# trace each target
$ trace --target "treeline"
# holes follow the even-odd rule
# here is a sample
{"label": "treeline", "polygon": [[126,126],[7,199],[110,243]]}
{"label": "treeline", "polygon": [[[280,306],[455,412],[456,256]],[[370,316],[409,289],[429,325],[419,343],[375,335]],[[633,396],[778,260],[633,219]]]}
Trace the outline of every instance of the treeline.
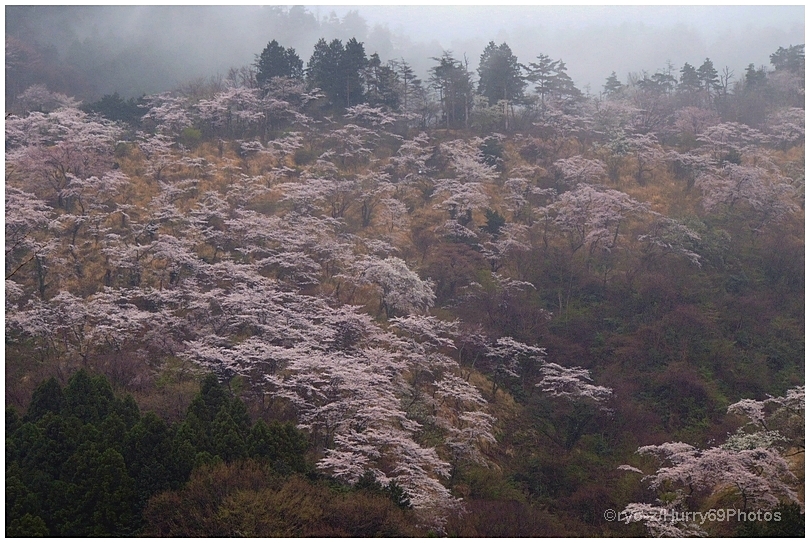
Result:
{"label": "treeline", "polygon": [[[214,375],[205,377],[183,420],[170,425],[150,411],[142,414],[131,396],[115,395],[107,378],[80,370],[72,375],[64,388],[52,377],[38,386],[25,413],[21,417],[13,407],[6,408],[6,537],[222,536],[347,536],[412,535],[412,529],[402,524],[409,500],[395,484],[383,489],[370,474],[356,485],[356,492],[316,476],[307,458],[308,438],[289,423],[250,421],[244,403],[221,385]],[[257,493],[253,499],[282,501],[290,509],[285,516],[276,516],[271,524],[248,526],[257,519],[244,517],[247,511],[229,508],[236,494],[249,491]],[[253,510],[241,495],[238,506],[248,508],[254,518],[262,508],[260,501],[253,502]],[[269,520],[280,505],[264,514]],[[309,503],[309,509],[300,509],[301,502]]]}
{"label": "treeline", "polygon": [[[190,95],[209,94],[233,85],[262,89],[264,93],[274,93],[299,83],[318,93],[312,96],[322,113],[341,113],[347,108],[362,104],[411,115],[411,122],[424,129],[429,127],[516,130],[529,128],[547,108],[550,102],[566,111],[572,111],[587,98],[568,76],[566,62],[541,54],[532,62],[521,64],[506,43],[490,42],[480,56],[477,78],[468,68],[466,57],[459,59],[450,51],[435,59],[427,81],[417,78],[410,64],[403,59],[383,62],[377,52],[367,56],[363,43],[353,38],[347,41],[319,39],[306,66],[293,47],[285,48],[275,40],[268,43],[253,65],[231,70],[226,80],[212,80],[207,85],[198,80],[183,90]],[[779,49],[770,56],[773,71],[750,64],[739,79],[727,66],[719,71],[708,57],[697,67],[687,62],[679,69],[670,64],[654,73],[630,73],[623,84],[613,71],[598,94],[604,98],[624,98],[646,111],[650,119],[649,131],[682,107],[694,107],[716,112],[722,120],[742,122],[758,128],[773,109],[783,107],[803,107],[804,77],[804,48],[803,44]],[[114,120],[137,122],[144,113],[145,100],[124,100],[114,93],[86,106],[87,110],[103,114]]]}

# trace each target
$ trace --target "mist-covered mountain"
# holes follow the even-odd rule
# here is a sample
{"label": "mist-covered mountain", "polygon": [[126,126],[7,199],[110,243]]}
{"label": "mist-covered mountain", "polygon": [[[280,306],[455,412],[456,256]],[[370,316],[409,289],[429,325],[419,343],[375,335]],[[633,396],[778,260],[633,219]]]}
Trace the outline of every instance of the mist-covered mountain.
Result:
{"label": "mist-covered mountain", "polygon": [[251,63],[269,41],[274,39],[286,47],[293,47],[306,62],[318,38],[347,40],[355,36],[370,53],[377,52],[383,61],[405,59],[422,78],[445,49],[469,61],[469,69],[475,70],[482,50],[490,40],[507,42],[522,63],[532,62],[539,54],[566,59],[571,77],[578,87],[597,91],[613,70],[623,79],[630,71],[659,69],[684,62],[697,63],[710,56],[716,65],[741,74],[747,64],[768,65],[767,54],[783,44],[804,43],[804,6],[759,7],[753,6],[620,7],[596,6],[563,8],[547,6],[227,6],[6,6],[7,55],[22,57],[30,69],[23,75],[15,73],[9,89],[23,89],[34,83],[44,83],[52,89],[89,101],[114,92],[126,97],[164,91],[196,78],[208,78]]}

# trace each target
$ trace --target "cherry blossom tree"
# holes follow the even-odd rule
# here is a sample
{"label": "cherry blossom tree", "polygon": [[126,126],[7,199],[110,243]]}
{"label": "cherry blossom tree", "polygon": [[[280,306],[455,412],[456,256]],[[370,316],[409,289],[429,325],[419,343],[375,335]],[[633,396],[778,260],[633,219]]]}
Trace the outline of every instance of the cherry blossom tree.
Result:
{"label": "cherry blossom tree", "polygon": [[475,138],[471,140],[453,140],[440,145],[440,152],[449,159],[449,164],[454,172],[457,179],[464,183],[483,183],[490,182],[497,178],[497,171],[495,167],[486,163],[481,147],[483,140]]}
{"label": "cherry blossom tree", "polygon": [[710,171],[714,165],[710,156],[693,152],[681,153],[674,151],[669,151],[665,156],[665,160],[670,162],[675,175],[679,178],[686,180],[686,191],[690,191],[694,187],[697,177],[701,174]]}
{"label": "cherry blossom tree", "polygon": [[327,150],[319,157],[323,160],[332,160],[343,168],[357,169],[361,165],[368,163],[379,140],[380,136],[377,131],[352,124],[347,124],[327,132],[321,143]]}
{"label": "cherry blossom tree", "polygon": [[[324,452],[317,467],[347,482],[355,482],[368,470],[381,482],[394,481],[406,491],[415,509],[426,516],[424,520],[440,528],[442,514],[459,505],[442,482],[451,476],[451,466],[441,455],[482,461],[480,448],[490,442],[492,419],[482,410],[486,407],[478,392],[465,381],[453,377],[454,362],[437,351],[452,348],[452,323],[443,323],[434,318],[414,315],[390,321],[398,328],[397,336],[381,329],[368,317],[347,306],[332,308],[321,299],[278,290],[275,282],[257,275],[248,266],[231,264],[226,275],[217,272],[209,288],[184,308],[196,339],[188,340],[182,355],[223,375],[242,374],[278,398],[284,398],[297,408],[301,427],[309,430]],[[416,438],[423,424],[404,408],[402,398],[411,396],[434,405],[433,414],[424,421],[441,429],[445,437],[441,447],[425,447]],[[433,377],[408,384],[402,377],[417,370]],[[414,388],[425,388],[425,392],[414,395]]]}
{"label": "cherry blossom tree", "polygon": [[[769,396],[764,400],[743,399],[729,406],[727,412],[743,416],[748,419],[748,423],[728,440],[737,446],[737,439],[743,439],[751,441],[763,440],[768,447],[772,447],[787,452],[786,447],[792,447],[799,451],[804,451],[804,428],[805,386],[790,388],[784,396],[776,397]],[[746,432],[747,428],[754,431]]]}
{"label": "cherry blossom tree", "polygon": [[742,123],[728,122],[708,127],[697,137],[697,141],[701,143],[700,151],[711,156],[718,165],[722,165],[723,161],[727,161],[739,163],[740,157],[747,153],[749,149],[763,141],[763,136],[760,132]]}
{"label": "cherry blossom tree", "polygon": [[482,253],[489,262],[491,271],[496,272],[500,270],[510,258],[514,258],[516,255],[530,250],[527,236],[528,232],[528,228],[524,225],[509,223],[500,229],[498,236],[491,241],[485,242],[482,247]]}
{"label": "cherry blossom tree", "polygon": [[535,386],[539,387],[542,391],[552,396],[561,397],[571,400],[587,400],[599,404],[605,402],[613,392],[610,388],[591,384],[590,372],[586,369],[577,367],[567,368],[554,363],[546,363],[539,368],[543,378]]}
{"label": "cherry blossom tree", "polygon": [[259,89],[240,86],[231,86],[208,100],[200,100],[195,106],[199,112],[199,118],[211,128],[214,134],[219,134],[225,137],[241,137],[253,130],[254,134],[259,126],[263,125],[265,118]]}
{"label": "cherry blossom tree", "polygon": [[[801,420],[801,436],[803,431],[804,387],[795,387],[783,397],[774,398],[770,397],[763,401],[744,399],[729,406],[729,412],[746,416],[755,432],[746,432],[742,427],[721,445],[702,450],[680,441],[642,447],[637,450],[638,455],[655,457],[661,466],[656,472],[642,478],[652,490],[659,493],[658,505],[630,503],[622,513],[629,522],[644,522],[652,535],[683,536],[697,533],[698,528],[684,521],[685,516],[672,514],[686,510],[699,510],[700,500],[723,493],[730,493],[744,512],[756,508],[770,511],[785,502],[800,503],[795,488],[798,481],[783,455],[785,439],[777,431],[768,429],[768,421],[790,428],[797,420]],[[619,469],[644,474],[639,469],[624,464]],[[668,509],[669,517],[660,514],[662,508]]]}
{"label": "cherry blossom tree", "polygon": [[6,188],[5,217],[5,251],[6,281],[13,278],[20,270],[35,259],[43,257],[53,245],[43,234],[58,224],[51,214],[52,208],[34,195],[11,186]]}
{"label": "cherry blossom tree", "polygon": [[557,160],[554,164],[554,168],[562,180],[564,186],[573,187],[580,183],[585,183],[592,184],[597,182],[606,175],[606,171],[601,161],[592,159],[587,159],[579,155],[570,158]]}
{"label": "cherry blossom tree", "polygon": [[12,166],[11,180],[21,183],[20,188],[31,191],[60,208],[64,204],[59,194],[68,184],[71,178],[81,179],[102,175],[113,167],[113,156],[114,146],[119,130],[112,124],[103,120],[93,120],[86,114],[76,109],[67,108],[54,111],[46,115],[34,114],[22,119],[13,116],[7,119],[7,163]]}
{"label": "cherry blossom tree", "polygon": [[638,454],[656,457],[664,464],[656,473],[645,478],[653,490],[660,490],[666,485],[672,485],[676,489],[669,504],[675,506],[684,504],[690,494],[701,490],[710,491],[729,489],[736,492],[743,510],[755,507],[773,509],[783,500],[796,502],[798,498],[791,486],[797,481],[785,460],[774,450],[761,448],[737,450],[721,447],[717,447],[701,450],[684,443],[666,443],[658,446],[639,447]]}
{"label": "cherry blossom tree", "polygon": [[169,93],[162,93],[164,94],[153,95],[145,97],[147,113],[143,117],[144,123],[151,124],[154,128],[155,132],[172,137],[180,135],[184,129],[193,125],[193,118],[190,114],[186,98],[173,96]]}
{"label": "cherry blossom tree", "polygon": [[664,157],[664,153],[660,146],[656,137],[651,134],[637,134],[628,138],[627,142],[629,153],[633,155],[636,160],[635,177],[638,184],[643,186],[647,181],[644,176],[648,174],[651,179],[655,167]]}
{"label": "cherry blossom tree", "polygon": [[701,134],[709,127],[719,124],[720,120],[719,116],[713,111],[692,106],[688,106],[677,111],[675,115],[674,128],[681,134],[691,138],[695,138]]}
{"label": "cherry blossom tree", "polygon": [[646,212],[647,206],[624,193],[610,189],[599,189],[589,185],[580,185],[574,190],[561,194],[558,200],[545,208],[546,213],[551,217],[553,225],[567,237],[572,254],[586,246],[592,255],[596,250],[609,251],[619,242],[621,225],[630,216],[635,213]]}
{"label": "cherry blossom tree", "polygon": [[805,113],[804,109],[798,108],[785,108],[778,110],[769,116],[767,123],[767,137],[773,145],[783,150],[788,150],[791,146],[804,143],[805,127]]}
{"label": "cherry blossom tree", "polygon": [[685,225],[673,219],[658,215],[652,222],[648,233],[642,234],[637,238],[644,243],[643,258],[652,261],[657,260],[669,254],[676,254],[686,258],[696,266],[701,267],[701,256],[694,250],[694,246],[700,239],[699,235]]}
{"label": "cherry blossom tree", "polygon": [[46,352],[58,355],[78,355],[85,366],[91,354],[104,350],[121,351],[140,334],[152,318],[150,313],[139,310],[114,291],[102,291],[85,300],[63,291],[47,301],[32,299],[25,309],[10,315],[11,325],[24,333],[41,341]]}
{"label": "cherry blossom tree", "polygon": [[428,169],[426,163],[433,154],[433,149],[430,144],[430,138],[426,133],[422,132],[413,138],[403,141],[396,154],[389,159],[387,170],[391,175],[394,182],[398,182],[417,175],[424,175]]}
{"label": "cherry blossom tree", "polygon": [[[680,519],[687,519],[686,515],[680,515],[676,517],[675,512],[662,507],[643,503],[632,503],[627,505],[621,513],[627,525],[631,522],[644,522],[650,536],[658,538],[663,537],[679,538],[694,537],[704,537],[708,535],[699,524]],[[630,466],[622,466],[627,469]]]}
{"label": "cherry blossom tree", "polygon": [[409,269],[404,261],[396,257],[390,256],[384,259],[369,257],[359,261],[355,267],[358,281],[374,285],[380,292],[380,310],[385,312],[386,317],[390,318],[397,314],[424,311],[432,307],[435,300],[435,296],[430,280],[423,280],[414,272]]}
{"label": "cherry blossom tree", "polygon": [[545,349],[519,342],[507,336],[498,338],[495,343],[487,348],[486,356],[492,363],[491,370],[492,388],[491,393],[493,398],[499,386],[504,386],[511,379],[521,379],[525,382],[532,379],[545,361],[546,354]]}
{"label": "cherry blossom tree", "polygon": [[62,108],[78,108],[81,102],[61,93],[49,91],[46,85],[36,84],[27,88],[24,92],[17,96],[16,101],[15,108],[25,112],[36,111],[47,113]]}
{"label": "cherry blossom tree", "polygon": [[398,120],[398,116],[387,111],[382,107],[372,107],[366,104],[358,104],[358,105],[347,108],[344,117],[350,120],[358,123],[370,129],[389,128]]}
{"label": "cherry blossom tree", "polygon": [[710,171],[699,176],[696,183],[703,193],[703,207],[710,212],[721,207],[732,210],[736,207],[743,207],[751,232],[759,232],[767,224],[777,222],[787,215],[797,211],[796,191],[787,178],[758,166],[738,165],[727,162],[722,169]]}

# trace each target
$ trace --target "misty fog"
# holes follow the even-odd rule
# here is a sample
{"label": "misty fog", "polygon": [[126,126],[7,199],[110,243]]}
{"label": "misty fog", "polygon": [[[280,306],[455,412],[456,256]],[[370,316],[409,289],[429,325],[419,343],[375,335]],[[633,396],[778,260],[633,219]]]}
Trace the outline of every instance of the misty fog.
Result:
{"label": "misty fog", "polygon": [[367,54],[377,52],[383,61],[403,58],[423,77],[444,49],[469,61],[469,69],[474,71],[487,41],[507,42],[521,63],[530,63],[540,54],[564,60],[576,86],[595,95],[613,70],[623,82],[630,72],[649,72],[686,62],[697,64],[709,56],[718,68],[729,66],[738,78],[749,63],[768,65],[768,55],[779,47],[804,42],[804,6],[669,6],[665,7],[619,6],[363,6],[6,6],[6,35],[46,50],[53,60],[73,67],[82,77],[81,98],[96,98],[116,91],[126,97],[169,90],[191,79],[225,74],[229,68],[251,64],[270,39],[295,49],[306,64],[318,38],[347,40],[353,36],[364,43]]}

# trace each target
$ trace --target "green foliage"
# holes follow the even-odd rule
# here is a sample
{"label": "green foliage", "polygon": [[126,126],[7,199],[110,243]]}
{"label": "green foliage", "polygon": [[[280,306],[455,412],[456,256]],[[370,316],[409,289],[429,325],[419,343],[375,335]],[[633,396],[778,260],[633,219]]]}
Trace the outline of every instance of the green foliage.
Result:
{"label": "green foliage", "polygon": [[25,421],[35,421],[40,419],[47,413],[60,413],[63,407],[65,400],[64,392],[58,383],[55,378],[51,377],[37,388],[34,392],[27,411],[24,418]]}
{"label": "green foliage", "polygon": [[82,368],[72,376],[64,390],[64,411],[66,415],[76,417],[86,424],[97,424],[108,415],[113,399],[113,391],[108,381],[103,376],[92,376]]}
{"label": "green foliage", "polygon": [[617,76],[615,70],[606,80],[605,84],[603,86],[604,93],[609,96],[616,94],[622,90],[623,86],[619,80]]}
{"label": "green foliage", "polygon": [[331,489],[328,482],[313,482],[296,475],[285,479],[280,478],[266,465],[251,461],[229,464],[205,465],[195,470],[189,482],[182,490],[159,494],[151,500],[145,512],[147,523],[144,536],[177,537],[405,537],[422,535],[410,511],[396,506],[380,489],[369,484],[360,489],[346,490]]}
{"label": "green foliage", "polygon": [[196,147],[202,140],[203,135],[201,130],[193,127],[185,127],[181,132],[180,136],[178,140],[181,144],[192,149]]}
{"label": "green foliage", "polygon": [[526,84],[521,74],[521,66],[506,43],[496,46],[494,42],[490,41],[481,56],[478,70],[479,76],[478,93],[486,97],[490,105],[494,105],[500,100],[514,101],[522,98],[524,88]]}
{"label": "green foliage", "polygon": [[258,57],[255,64],[257,69],[256,79],[260,86],[269,82],[273,77],[282,77],[299,79],[303,77],[303,62],[292,47],[285,49],[275,40],[271,40]]}
{"label": "green foliage", "polygon": [[17,411],[13,406],[7,406],[5,414],[5,433],[6,437],[12,434],[19,428],[21,424],[21,420]]}
{"label": "green foliage", "polygon": [[411,503],[406,491],[392,480],[386,485],[381,485],[372,471],[366,471],[353,486],[357,490],[365,491],[388,497],[396,506],[402,509],[411,509]]}
{"label": "green foliage", "polygon": [[135,126],[139,125],[141,117],[147,112],[143,106],[145,102],[142,96],[138,99],[132,98],[125,100],[116,93],[105,95],[96,102],[88,104],[84,109],[89,112],[97,113],[111,120],[123,122]]}
{"label": "green foliage", "polygon": [[770,55],[770,61],[776,70],[786,70],[800,76],[803,85],[805,66],[805,61],[804,44],[794,46],[792,45],[787,48],[779,47],[776,52]]}
{"label": "green foliage", "polygon": [[269,425],[260,419],[251,429],[248,441],[248,455],[252,458],[260,458],[267,459],[276,471],[283,474],[294,472],[302,473],[308,471],[304,455],[309,445],[307,437],[290,423],[281,423],[273,420]]}
{"label": "green foliage", "polygon": [[465,64],[453,57],[451,52],[445,51],[441,57],[432,59],[439,64],[430,69],[430,83],[439,90],[442,98],[442,104],[443,124],[448,128],[466,128],[472,103],[473,87],[471,75]]}
{"label": "green foliage", "polygon": [[499,234],[501,229],[506,223],[506,218],[496,211],[489,209],[485,211],[487,222],[482,228],[484,230],[495,237]]}
{"label": "green foliage", "polygon": [[21,419],[13,408],[6,409],[6,517],[7,535],[27,536],[42,535],[65,537],[110,537],[135,535],[142,526],[142,512],[150,497],[160,492],[182,487],[194,467],[247,458],[261,459],[283,474],[309,471],[304,458],[308,445],[307,438],[290,424],[260,422],[252,426],[244,403],[229,393],[212,374],[204,378],[200,391],[190,406],[186,419],[171,427],[153,413],[141,414],[132,397],[116,397],[106,379],[81,370],[72,375],[64,390],[54,378],[42,382],[34,392],[27,412]]}
{"label": "green foliage", "polygon": [[43,520],[38,516],[32,516],[29,512],[21,517],[15,518],[7,526],[5,536],[11,538],[46,537],[51,535]]}
{"label": "green foliage", "polygon": [[362,76],[362,72],[368,63],[363,44],[352,38],[344,45],[340,40],[334,39],[328,45],[322,37],[315,45],[313,53],[307,66],[307,79],[310,87],[320,88],[326,95],[333,106],[340,108],[364,103],[365,99]]}
{"label": "green foliage", "polygon": [[488,165],[495,167],[502,172],[504,165],[504,148],[499,138],[492,136],[485,138],[481,145],[480,149],[483,156],[483,162]]}
{"label": "green foliage", "polygon": [[779,520],[777,521],[775,516],[770,517],[775,520],[767,521],[746,521],[738,528],[736,536],[747,538],[805,538],[805,515],[802,511],[800,505],[795,503],[782,504],[777,508],[773,510],[772,515],[778,515]]}
{"label": "green foliage", "polygon": [[367,101],[370,106],[385,106],[395,111],[400,109],[402,100],[401,91],[405,95],[405,89],[401,87],[399,76],[395,70],[395,65],[383,65],[378,54],[374,53],[369,58],[368,65],[366,71]]}

